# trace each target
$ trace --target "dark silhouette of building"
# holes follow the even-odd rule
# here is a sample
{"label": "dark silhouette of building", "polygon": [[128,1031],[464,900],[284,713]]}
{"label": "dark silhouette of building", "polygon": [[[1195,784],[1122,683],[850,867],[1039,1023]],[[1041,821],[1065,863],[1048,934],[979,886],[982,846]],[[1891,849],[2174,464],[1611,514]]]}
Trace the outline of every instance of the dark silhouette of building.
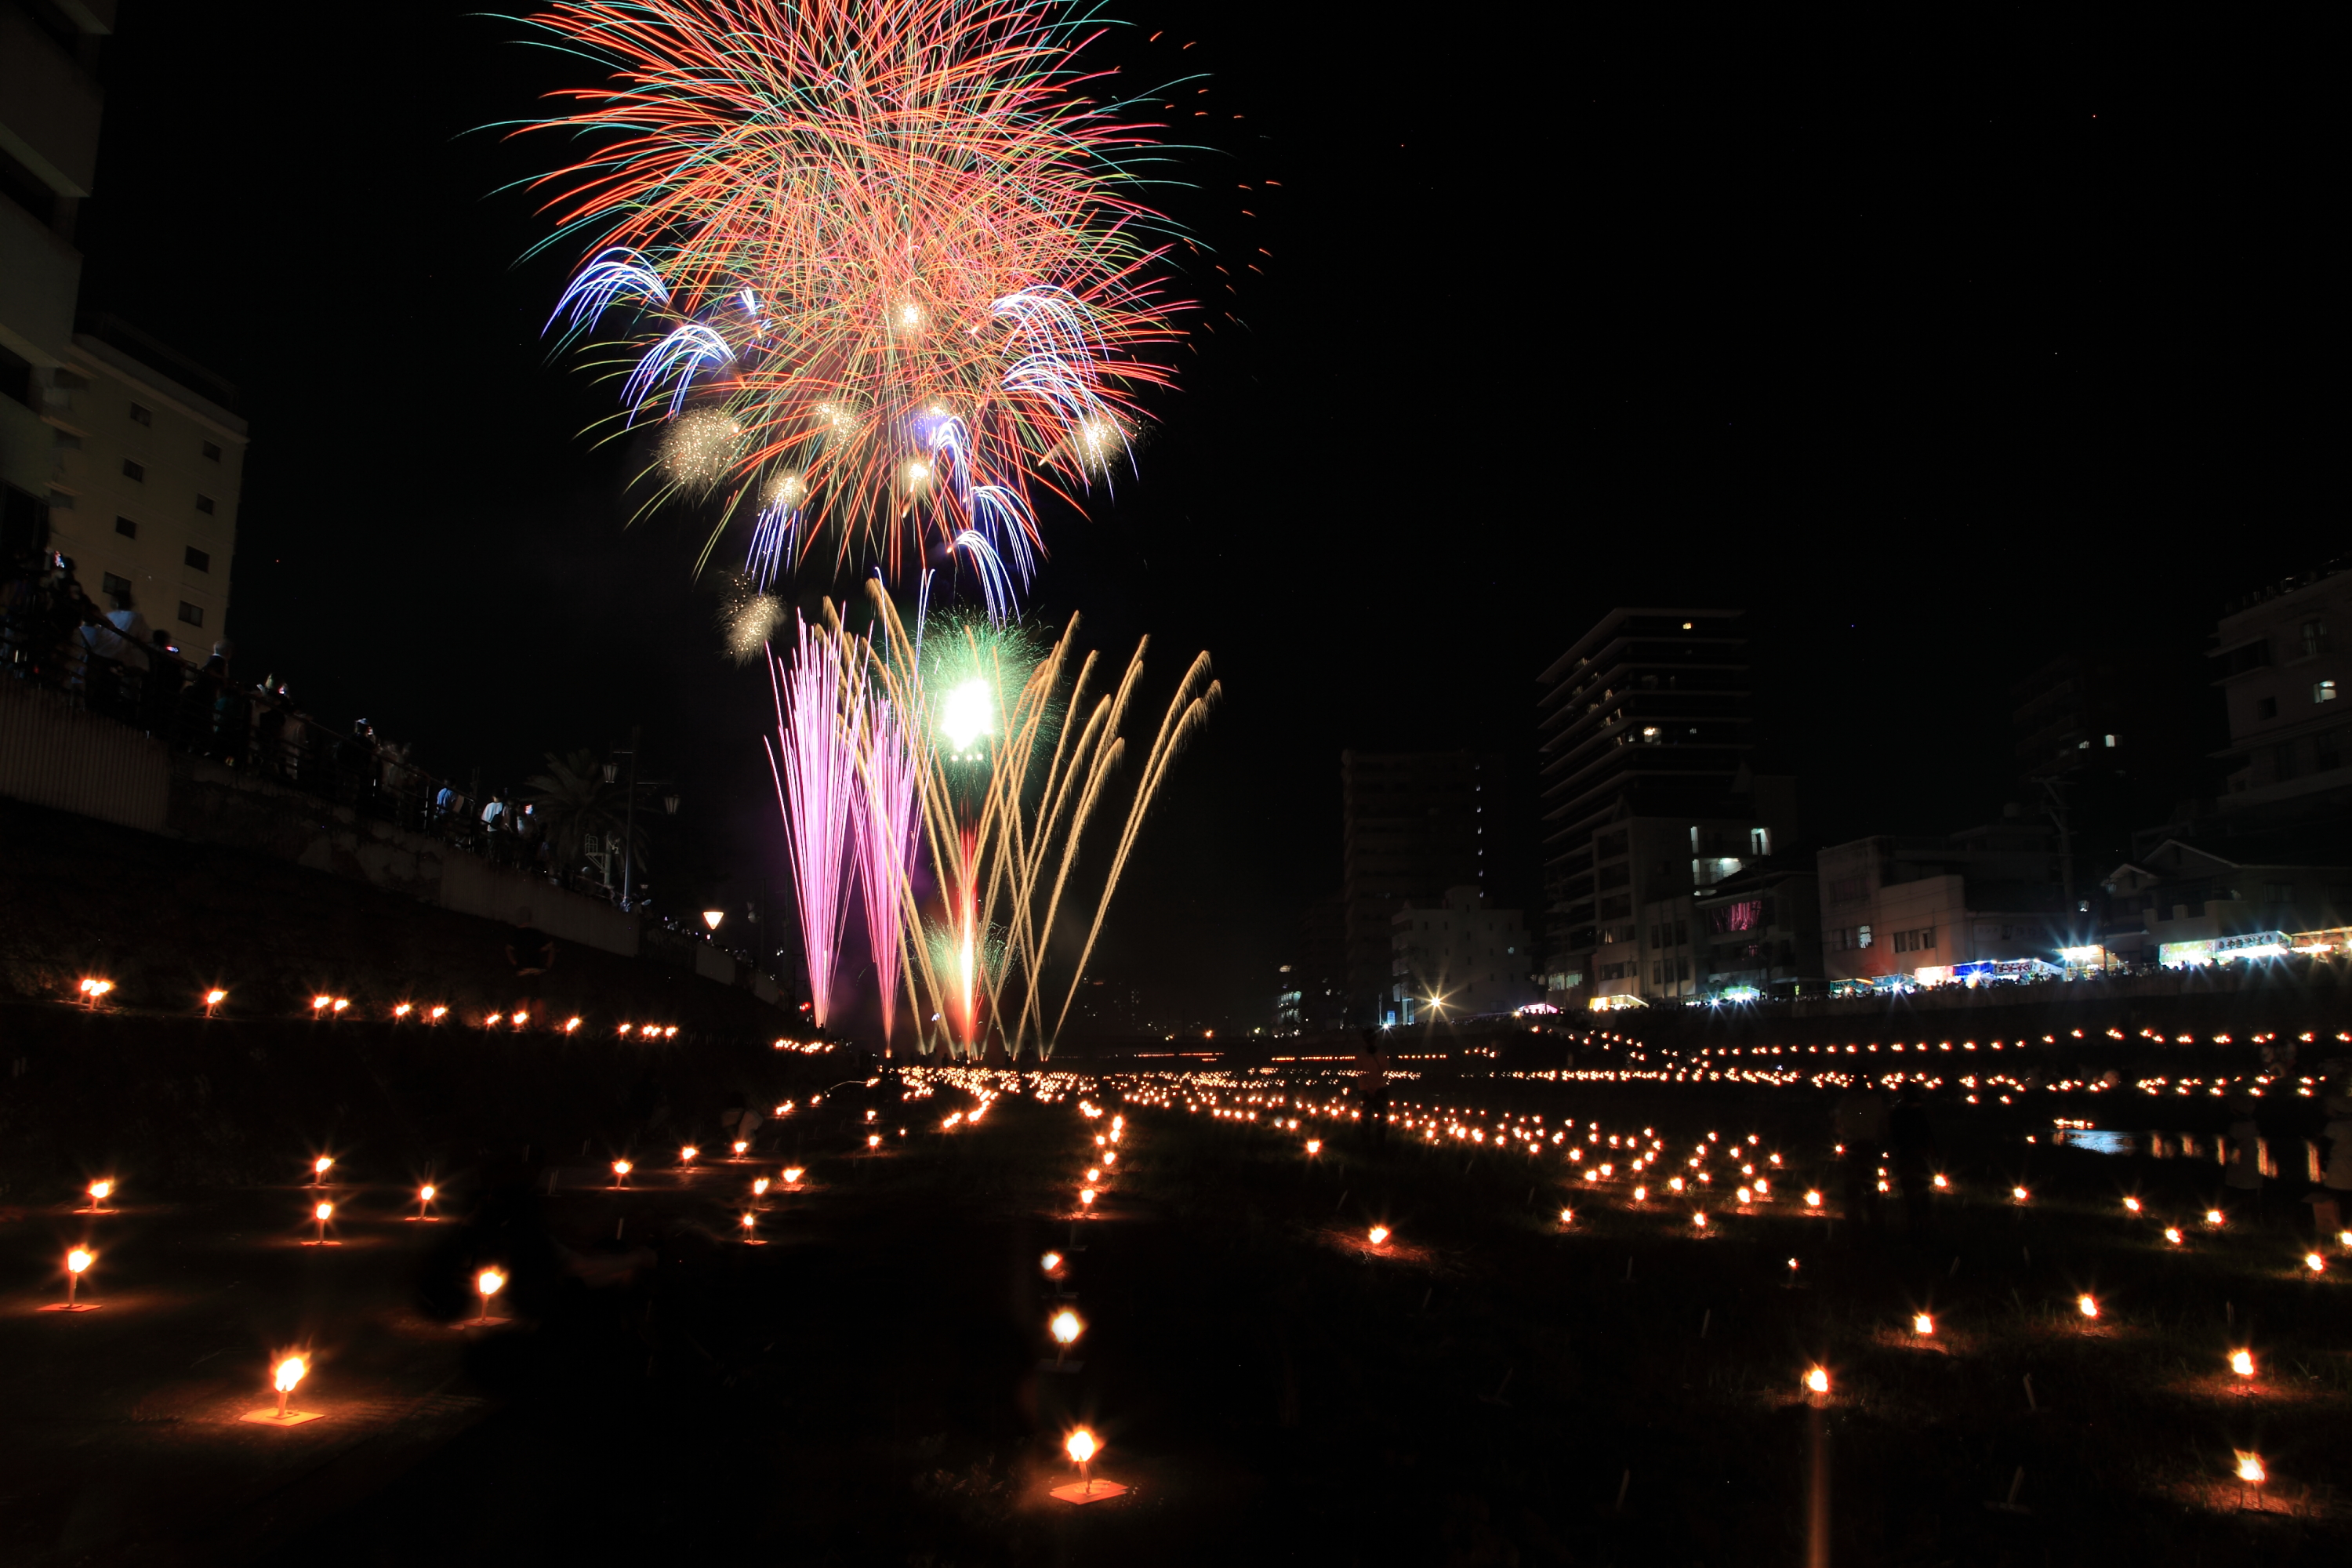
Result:
{"label": "dark silhouette of building", "polygon": [[1409,901],[1438,902],[1449,887],[1486,887],[1484,819],[1487,780],[1496,780],[1495,800],[1503,800],[1501,759],[1465,752],[1376,753],[1350,750],[1342,752],[1344,924],[1347,970],[1345,1019],[1350,1026],[1382,1023],[1391,983],[1391,916]]}
{"label": "dark silhouette of building", "polygon": [[1794,847],[1794,780],[1752,772],[1753,724],[1746,612],[1724,609],[1619,608],[1612,611],[1542,673],[1538,710],[1546,990],[1557,1006],[1622,1005],[1698,996],[1705,973],[1704,941],[1694,942],[1691,900]]}

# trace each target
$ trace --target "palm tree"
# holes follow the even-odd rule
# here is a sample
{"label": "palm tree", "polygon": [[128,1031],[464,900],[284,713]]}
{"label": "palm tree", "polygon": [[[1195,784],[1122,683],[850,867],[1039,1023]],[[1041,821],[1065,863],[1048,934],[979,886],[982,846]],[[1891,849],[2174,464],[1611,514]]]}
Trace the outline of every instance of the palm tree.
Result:
{"label": "palm tree", "polygon": [[[593,837],[621,836],[628,820],[628,786],[606,782],[603,767],[584,747],[566,755],[544,753],[548,771],[527,778],[518,795],[545,818],[544,831],[567,887],[585,858],[585,843]],[[649,863],[645,828],[635,827],[631,848],[638,866]],[[642,780],[636,787],[641,816],[659,784]]]}

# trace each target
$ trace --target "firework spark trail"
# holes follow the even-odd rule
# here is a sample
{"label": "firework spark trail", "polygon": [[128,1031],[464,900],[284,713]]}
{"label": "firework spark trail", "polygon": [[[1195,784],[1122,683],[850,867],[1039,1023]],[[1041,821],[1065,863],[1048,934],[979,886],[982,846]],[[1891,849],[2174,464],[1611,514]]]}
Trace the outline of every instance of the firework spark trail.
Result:
{"label": "firework spark trail", "polygon": [[[1177,337],[1157,281],[1168,226],[1135,197],[1160,127],[1129,117],[1145,100],[1100,103],[1076,58],[1097,24],[1087,8],[1059,0],[572,0],[533,19],[558,47],[605,67],[608,82],[558,94],[559,109],[530,126],[585,139],[586,153],[541,178],[559,224],[548,244],[580,243],[587,259],[557,307],[569,338],[611,316],[622,337],[624,421],[712,405],[735,417],[744,436],[730,459],[728,498],[703,559],[739,511],[761,517],[760,552],[876,560],[895,576],[969,531],[988,541],[1001,576],[1029,582],[1038,535],[1033,486],[1071,498],[1109,479],[1113,456],[1131,458],[1139,395],[1171,379],[1149,355]],[[766,519],[780,478],[803,486],[790,518]]]}
{"label": "firework spark trail", "polygon": [[[1178,684],[1136,785],[1068,991],[1049,1027],[1045,973],[1055,917],[1076,871],[1085,832],[1128,752],[1120,729],[1140,683],[1148,644],[1139,645],[1114,694],[1086,702],[1097,663],[1089,654],[1068,688],[1066,708],[1087,713],[1082,724],[1058,722],[1076,622],[1042,655],[1023,651],[1018,631],[990,627],[985,644],[970,623],[953,634],[958,652],[938,669],[913,654],[922,629],[902,624],[883,584],[868,582],[877,619],[869,679],[933,733],[940,730],[947,693],[984,679],[996,722],[948,746],[928,746],[920,816],[940,883],[941,921],[932,940],[910,943],[909,991],[919,982],[930,1013],[949,1024],[945,1042],[951,1051],[977,1053],[978,987],[986,988],[991,1031],[1014,1055],[1027,1046],[1049,1057],[1106,920],[1118,881],[1172,760],[1204,722],[1221,694],[1203,654]],[[957,775],[981,783],[977,800],[955,786]],[[910,931],[920,918],[910,898],[901,906]],[[950,765],[980,773],[950,774]],[[919,1048],[934,1048],[927,1031]]]}
{"label": "firework spark trail", "polygon": [[907,732],[887,697],[877,693],[868,697],[864,731],[864,787],[858,797],[856,851],[869,944],[875,966],[886,1055],[892,1037],[900,952],[901,913],[919,843],[922,768],[918,740]]}
{"label": "firework spark trail", "polygon": [[864,700],[863,664],[845,658],[838,633],[802,623],[789,673],[772,652],[770,665],[778,713],[777,738],[769,753],[786,829],[810,984],[813,1023],[823,1028],[830,1014],[835,972],[848,907],[851,827],[857,789],[858,737],[853,730]]}

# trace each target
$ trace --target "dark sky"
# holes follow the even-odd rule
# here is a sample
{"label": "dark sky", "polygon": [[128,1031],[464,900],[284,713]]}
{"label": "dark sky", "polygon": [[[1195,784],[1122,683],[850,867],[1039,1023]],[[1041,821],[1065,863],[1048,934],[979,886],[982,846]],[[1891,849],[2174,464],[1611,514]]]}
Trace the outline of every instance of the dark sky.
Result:
{"label": "dark sky", "polygon": [[[1081,611],[1108,651],[1150,632],[1163,683],[1206,647],[1228,701],[1170,784],[1096,967],[1213,1025],[1259,1023],[1303,902],[1338,885],[1339,749],[1469,747],[1528,754],[1536,672],[1612,604],[1734,604],[1756,610],[1765,740],[1799,777],[1812,835],[1946,830],[1997,813],[2010,788],[2009,685],[2063,646],[2125,637],[2192,650],[2226,596],[2340,552],[2341,401],[2329,376],[2336,94],[2317,72],[2330,48],[2267,20],[2123,10],[2093,21],[1996,8],[1815,23],[1650,8],[1383,13],[1353,6],[1134,5],[1095,52],[1139,87],[1206,72],[1167,208],[1210,250],[1180,281],[1205,308],[1137,481],[1087,519],[1051,518],[1039,612]],[[723,660],[683,521],[624,524],[623,460],[579,437],[608,395],[548,357],[539,333],[572,257],[518,259],[544,229],[512,183],[552,153],[473,129],[531,114],[535,94],[581,72],[466,5],[123,0],[97,196],[84,210],[85,308],[114,310],[237,383],[253,426],[229,626],[247,668],[276,668],[326,718],[370,717],[438,769],[511,782],[551,749],[607,746],[642,722],[648,761],[686,795],[663,891],[677,905],[754,895],[784,880],[764,761],[765,678]],[[2184,732],[2213,722],[2214,694],[2182,689]]]}

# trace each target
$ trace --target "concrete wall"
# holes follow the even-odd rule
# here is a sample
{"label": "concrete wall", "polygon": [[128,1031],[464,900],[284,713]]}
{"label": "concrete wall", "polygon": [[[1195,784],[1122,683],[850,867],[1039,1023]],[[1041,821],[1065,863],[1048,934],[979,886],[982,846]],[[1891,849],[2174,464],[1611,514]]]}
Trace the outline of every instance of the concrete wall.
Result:
{"label": "concrete wall", "polygon": [[165,832],[171,795],[168,750],[162,742],[75,709],[65,698],[13,679],[0,679],[0,795],[150,832]]}
{"label": "concrete wall", "polygon": [[[607,904],[566,891],[526,872],[494,867],[478,857],[358,815],[350,809],[206,761],[172,753],[162,742],[80,710],[56,694],[0,679],[0,795],[137,829],[269,857],[481,918],[512,924],[527,908],[535,925],[562,940],[634,958],[641,951],[638,921]],[[696,972],[732,984],[733,961],[708,943],[697,943]]]}

